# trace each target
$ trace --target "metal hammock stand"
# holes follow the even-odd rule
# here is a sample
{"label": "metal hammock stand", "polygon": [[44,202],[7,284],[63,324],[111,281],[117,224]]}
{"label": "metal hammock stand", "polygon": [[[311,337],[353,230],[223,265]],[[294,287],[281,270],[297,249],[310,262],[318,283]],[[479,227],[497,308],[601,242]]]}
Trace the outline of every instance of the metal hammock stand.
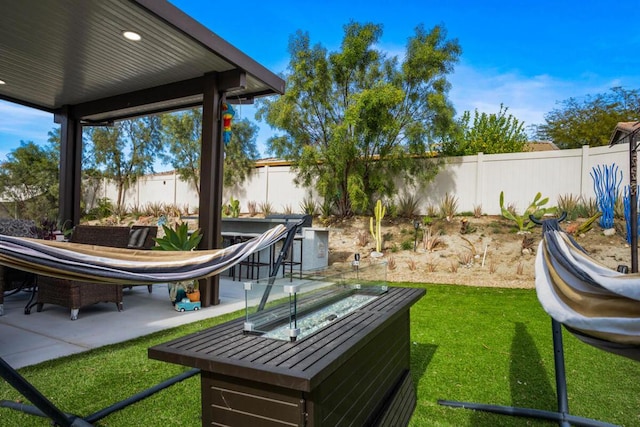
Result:
{"label": "metal hammock stand", "polygon": [[[617,425],[593,419],[572,415],[569,411],[562,330],[563,324],[551,317],[552,337],[553,341],[554,361],[557,402],[557,411],[552,411],[528,408],[446,400],[438,400],[438,404],[446,406],[462,408],[513,416],[556,421],[560,427],[580,426],[595,427],[613,427]],[[559,219],[541,221],[531,218],[536,223],[543,226],[543,236],[548,231],[554,230],[560,231],[558,223],[567,218],[564,212]],[[567,330],[586,342],[582,337],[569,327],[564,325]]]}

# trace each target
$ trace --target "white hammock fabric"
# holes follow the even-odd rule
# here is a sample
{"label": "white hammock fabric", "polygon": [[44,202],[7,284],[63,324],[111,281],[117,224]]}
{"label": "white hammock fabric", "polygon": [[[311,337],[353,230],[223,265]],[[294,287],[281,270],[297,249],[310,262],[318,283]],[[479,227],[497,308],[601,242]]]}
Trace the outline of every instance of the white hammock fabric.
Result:
{"label": "white hammock fabric", "polygon": [[0,235],[0,264],[38,274],[65,279],[97,283],[128,284],[140,284],[159,283],[198,279],[216,275],[242,261],[253,253],[261,251],[283,238],[292,226],[279,225],[252,239],[221,249],[185,252],[175,251],[134,250],[15,237]]}
{"label": "white hammock fabric", "polygon": [[640,274],[624,274],[606,267],[587,255],[584,250],[555,224],[545,224],[545,229],[538,250],[535,268],[536,276],[535,281],[538,298],[545,311],[554,319],[567,327],[580,338],[589,343],[620,354],[620,350],[630,350],[625,356],[636,358],[640,344]]}

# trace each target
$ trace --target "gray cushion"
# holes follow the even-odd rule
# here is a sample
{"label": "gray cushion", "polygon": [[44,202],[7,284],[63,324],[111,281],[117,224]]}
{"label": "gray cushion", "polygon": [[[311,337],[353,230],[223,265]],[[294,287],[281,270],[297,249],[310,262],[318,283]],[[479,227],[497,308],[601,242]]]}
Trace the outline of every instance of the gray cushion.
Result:
{"label": "gray cushion", "polygon": [[134,229],[130,229],[129,238],[128,248],[141,248],[143,247],[148,234],[149,230],[148,228],[138,228]]}

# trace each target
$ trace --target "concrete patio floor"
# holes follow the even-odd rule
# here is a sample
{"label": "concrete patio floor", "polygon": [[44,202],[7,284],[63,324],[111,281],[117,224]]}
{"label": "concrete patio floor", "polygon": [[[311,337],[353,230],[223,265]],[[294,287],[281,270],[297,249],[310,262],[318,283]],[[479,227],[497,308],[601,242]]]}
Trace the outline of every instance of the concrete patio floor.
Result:
{"label": "concrete patio floor", "polygon": [[175,311],[170,303],[166,284],[154,285],[152,293],[148,293],[146,285],[124,290],[124,311],[118,312],[114,303],[101,303],[81,309],[77,320],[71,322],[69,309],[45,303],[42,313],[33,308],[30,315],[24,315],[24,308],[30,297],[29,293],[24,292],[4,298],[4,315],[0,317],[0,355],[11,367],[19,368],[110,344],[121,342],[162,330],[239,310],[244,308],[244,295],[242,282],[221,278],[220,283],[220,304],[202,309],[198,311],[180,312]]}

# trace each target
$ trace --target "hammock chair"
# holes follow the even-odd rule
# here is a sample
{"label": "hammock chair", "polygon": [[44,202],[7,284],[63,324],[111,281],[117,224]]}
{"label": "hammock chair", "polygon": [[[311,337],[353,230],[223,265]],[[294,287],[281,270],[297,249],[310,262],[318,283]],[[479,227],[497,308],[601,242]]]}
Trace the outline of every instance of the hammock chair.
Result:
{"label": "hammock chair", "polygon": [[[221,249],[186,252],[176,251],[142,251],[15,237],[0,235],[0,264],[30,272],[65,279],[97,283],[106,283],[126,285],[157,283],[199,279],[216,275],[246,259],[249,255],[256,253],[283,239],[285,239],[277,259],[271,268],[269,282],[265,292],[269,292],[277,273],[291,246],[298,228],[302,222],[279,225],[250,240]],[[0,376],[31,402],[33,406],[4,400],[0,401],[0,406],[51,419],[57,425],[67,427],[86,427],[114,412],[152,395],[174,384],[199,373],[200,369],[193,369],[163,382],[95,413],[85,417],[64,413],[0,357]]]}
{"label": "hammock chair", "polygon": [[558,412],[525,408],[439,400],[441,405],[467,408],[507,415],[519,416],[557,421],[561,427],[572,425],[585,426],[614,426],[612,424],[569,414],[562,334],[562,326],[582,341],[597,348],[635,360],[640,362],[640,274],[623,274],[600,264],[592,258],[567,234],[560,229],[559,223],[564,215],[559,220],[553,219],[542,222],[543,238],[539,245],[535,265],[535,284],[539,302],[552,319],[552,329]]}

